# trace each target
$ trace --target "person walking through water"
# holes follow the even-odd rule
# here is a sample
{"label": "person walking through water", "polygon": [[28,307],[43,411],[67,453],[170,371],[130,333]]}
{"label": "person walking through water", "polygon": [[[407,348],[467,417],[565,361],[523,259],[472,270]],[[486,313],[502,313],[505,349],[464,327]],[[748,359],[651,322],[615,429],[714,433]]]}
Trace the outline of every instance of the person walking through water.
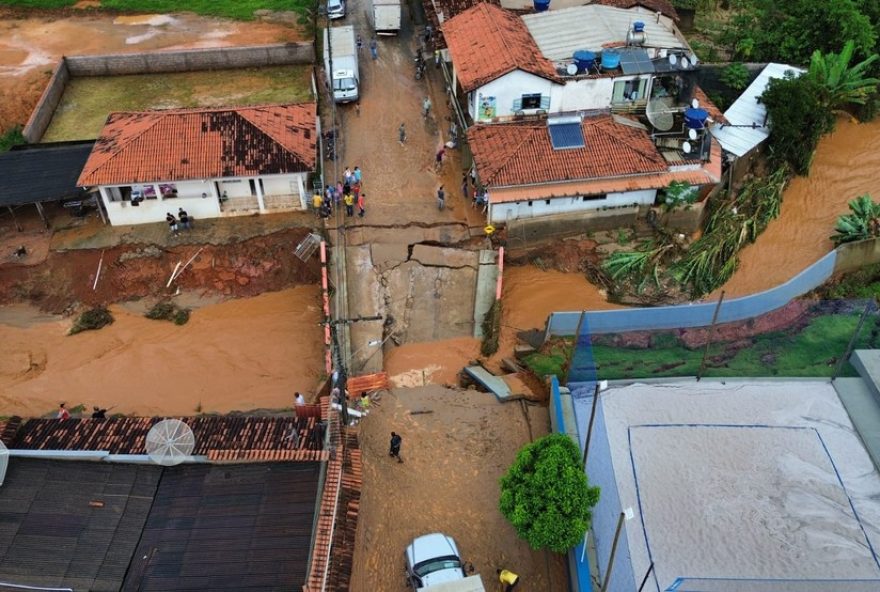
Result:
{"label": "person walking through water", "polygon": [[398,130],[399,136],[399,141],[402,146],[405,143],[406,139],[406,135],[405,124],[401,123]]}
{"label": "person walking through water", "polygon": [[370,44],[370,49],[373,61],[378,59],[378,50],[377,41],[375,37],[375,36],[371,39]]}
{"label": "person walking through water", "polygon": [[400,455],[400,450],[402,442],[402,437],[394,432],[391,432],[390,449],[389,456],[393,458],[397,458],[399,463],[404,463]]}
{"label": "person walking through water", "polygon": [[423,118],[427,119],[429,115],[432,105],[430,98],[426,96],[423,101],[422,108],[422,112]]}
{"label": "person walking through water", "polygon": [[365,215],[365,193],[361,192],[360,191],[357,198],[358,216],[362,219]]}
{"label": "person walking through water", "polygon": [[443,185],[440,185],[437,191],[437,202],[439,210],[443,210],[445,206],[445,193]]}

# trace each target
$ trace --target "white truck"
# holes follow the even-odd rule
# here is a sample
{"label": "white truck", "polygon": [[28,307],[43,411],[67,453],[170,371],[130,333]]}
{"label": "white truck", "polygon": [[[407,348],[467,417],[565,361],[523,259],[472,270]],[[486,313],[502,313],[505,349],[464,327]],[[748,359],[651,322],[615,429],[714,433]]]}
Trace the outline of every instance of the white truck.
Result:
{"label": "white truck", "polygon": [[359,97],[359,81],[358,56],[353,25],[324,29],[324,66],[335,103],[356,102]]}
{"label": "white truck", "polygon": [[455,542],[451,537],[441,533],[431,533],[416,538],[405,550],[406,574],[409,586],[416,592],[485,592],[481,577],[477,575],[467,575],[473,571],[473,566],[466,567],[462,561]]}
{"label": "white truck", "polygon": [[375,31],[379,35],[394,35],[398,34],[401,24],[401,0],[372,0],[373,4],[373,22]]}

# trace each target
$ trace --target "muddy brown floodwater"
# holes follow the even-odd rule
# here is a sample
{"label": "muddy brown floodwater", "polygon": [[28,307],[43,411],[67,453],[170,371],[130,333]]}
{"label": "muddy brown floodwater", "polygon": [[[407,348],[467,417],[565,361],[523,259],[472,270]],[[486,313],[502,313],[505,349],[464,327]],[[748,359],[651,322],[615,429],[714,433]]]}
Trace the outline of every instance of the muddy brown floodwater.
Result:
{"label": "muddy brown floodwater", "polygon": [[740,265],[733,277],[723,287],[727,297],[743,296],[769,289],[790,279],[831,250],[833,245],[829,238],[832,234],[837,217],[848,211],[847,203],[857,196],[868,193],[876,199],[880,198],[880,120],[862,124],[839,120],[835,131],[820,141],[809,177],[796,177],[785,190],[780,216],[772,222],[754,244],[747,246],[740,254]]}
{"label": "muddy brown floodwater", "polygon": [[16,323],[15,316],[28,314],[20,307],[0,316],[0,345],[0,415],[40,416],[55,409],[62,400],[72,407],[80,404],[113,407],[112,412],[145,416],[164,414],[173,415],[291,407],[294,390],[312,392],[323,369],[318,287],[300,286],[292,289],[206,306],[194,311],[188,324],[180,327],[164,321],[152,321],[119,306],[111,307],[116,322],[104,329],[66,336],[71,320],[32,318]]}

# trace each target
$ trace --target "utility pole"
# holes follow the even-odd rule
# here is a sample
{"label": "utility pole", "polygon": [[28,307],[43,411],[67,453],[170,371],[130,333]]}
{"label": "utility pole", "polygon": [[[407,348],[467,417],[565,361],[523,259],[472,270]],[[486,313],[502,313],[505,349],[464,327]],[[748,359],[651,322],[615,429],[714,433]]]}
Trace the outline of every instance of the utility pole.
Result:
{"label": "utility pole", "polygon": [[701,379],[706,366],[710,346],[715,333],[715,329],[717,321],[724,298],[726,292],[722,290],[720,296],[713,314],[706,345],[699,370],[698,371],[696,379],[699,383]]}
{"label": "utility pole", "polygon": [[595,387],[587,433],[584,446],[583,459],[583,467],[586,472],[587,464],[588,454],[597,406],[600,390],[600,384],[597,380]]}

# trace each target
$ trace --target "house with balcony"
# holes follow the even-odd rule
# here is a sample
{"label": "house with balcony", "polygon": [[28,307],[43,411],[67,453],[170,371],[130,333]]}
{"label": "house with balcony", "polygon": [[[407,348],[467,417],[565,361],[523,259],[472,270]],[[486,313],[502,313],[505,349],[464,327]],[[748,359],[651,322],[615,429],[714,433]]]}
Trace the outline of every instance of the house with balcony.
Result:
{"label": "house with balcony", "polygon": [[307,209],[307,177],[316,167],[319,126],[315,102],[299,104],[227,108],[176,109],[142,112],[111,112],[76,183],[80,187],[97,189],[111,225],[127,225],[164,221],[167,211],[176,214],[180,207],[198,219]]}
{"label": "house with balcony", "polygon": [[625,112],[644,109],[653,97],[688,105],[693,95],[693,74],[698,62],[687,42],[675,26],[673,19],[639,5],[626,9],[594,3],[581,6],[533,13],[522,16],[491,4],[479,4],[444,22],[442,29],[452,67],[452,80],[466,111],[474,123],[490,123],[543,114],[603,110]]}
{"label": "house with balcony", "polygon": [[[626,116],[605,113],[582,117],[578,115],[552,116],[542,120],[475,125],[468,129],[468,140],[473,156],[475,173],[481,187],[488,220],[491,224],[531,223],[538,219],[553,223],[555,235],[574,230],[580,232],[632,224],[658,201],[658,195],[675,182],[686,184],[697,197],[702,197],[719,182],[721,175],[721,150],[708,134],[699,135],[684,157],[679,149],[658,145],[646,126]],[[698,201],[675,225],[682,232],[697,230],[703,205]]]}

